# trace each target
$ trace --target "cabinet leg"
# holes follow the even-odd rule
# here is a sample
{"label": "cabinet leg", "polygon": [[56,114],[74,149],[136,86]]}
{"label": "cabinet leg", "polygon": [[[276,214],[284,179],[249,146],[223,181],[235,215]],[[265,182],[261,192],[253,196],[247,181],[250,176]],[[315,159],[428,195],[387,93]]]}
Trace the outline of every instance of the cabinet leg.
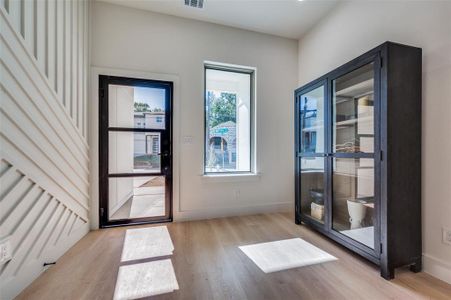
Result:
{"label": "cabinet leg", "polygon": [[395,271],[393,267],[385,266],[381,266],[381,275],[384,279],[389,280],[393,279],[395,274]]}
{"label": "cabinet leg", "polygon": [[418,259],[411,265],[410,266],[410,270],[415,273],[421,272],[422,268],[422,261],[420,257],[419,259]]}
{"label": "cabinet leg", "polygon": [[296,216],[295,219],[295,224],[300,225],[301,225],[301,221],[299,217]]}

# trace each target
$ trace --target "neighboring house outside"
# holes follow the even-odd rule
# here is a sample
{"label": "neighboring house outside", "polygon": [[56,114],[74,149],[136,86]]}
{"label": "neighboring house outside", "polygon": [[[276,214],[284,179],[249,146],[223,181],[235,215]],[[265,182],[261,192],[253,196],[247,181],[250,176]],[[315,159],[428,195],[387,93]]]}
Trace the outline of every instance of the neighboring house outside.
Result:
{"label": "neighboring house outside", "polygon": [[231,121],[227,121],[216,126],[210,129],[208,134],[209,140],[209,149],[207,154],[206,152],[207,160],[207,167],[214,169],[232,169],[232,170],[236,168],[236,162],[237,158],[236,149],[236,124]]}
{"label": "neighboring house outside", "polygon": [[[160,132],[134,132],[134,151],[135,169],[149,171],[160,171]],[[134,112],[134,127],[137,128],[160,129],[164,129],[165,125],[165,112],[161,111],[162,112]]]}

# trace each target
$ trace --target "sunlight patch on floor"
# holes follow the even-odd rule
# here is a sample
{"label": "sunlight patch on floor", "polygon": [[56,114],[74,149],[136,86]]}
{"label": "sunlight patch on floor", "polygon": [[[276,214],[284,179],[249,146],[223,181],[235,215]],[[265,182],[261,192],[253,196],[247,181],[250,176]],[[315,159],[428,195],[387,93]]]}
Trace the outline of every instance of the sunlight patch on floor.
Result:
{"label": "sunlight patch on floor", "polygon": [[126,230],[121,260],[122,262],[127,261],[151,258],[172,255],[174,250],[174,246],[168,231],[167,226],[156,226],[158,227],[153,227],[133,229]]}
{"label": "sunlight patch on floor", "polygon": [[170,259],[165,259],[163,260],[153,261],[144,263],[121,266],[119,269],[114,296],[114,300],[124,300],[135,299],[173,292],[174,290],[178,290],[179,288],[172,263]]}
{"label": "sunlight patch on floor", "polygon": [[337,260],[337,258],[307,242],[299,238],[290,239],[270,242],[248,245],[239,247],[263,272],[267,273],[316,264]]}

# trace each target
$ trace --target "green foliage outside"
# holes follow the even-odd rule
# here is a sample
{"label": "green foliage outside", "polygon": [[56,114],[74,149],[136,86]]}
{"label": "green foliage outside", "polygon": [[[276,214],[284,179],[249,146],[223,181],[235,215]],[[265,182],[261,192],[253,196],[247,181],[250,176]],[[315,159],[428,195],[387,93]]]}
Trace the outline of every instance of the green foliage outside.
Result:
{"label": "green foliage outside", "polygon": [[221,92],[218,98],[212,91],[208,91],[207,95],[208,103],[209,128],[217,126],[219,124],[229,121],[236,123],[236,94]]}
{"label": "green foliage outside", "polygon": [[146,103],[138,102],[134,102],[134,111],[137,112],[162,112],[164,111],[160,108],[157,108],[157,107],[152,110],[148,104]]}
{"label": "green foliage outside", "polygon": [[147,103],[135,102],[134,103],[134,111],[137,112],[151,112],[151,110],[148,104]]}

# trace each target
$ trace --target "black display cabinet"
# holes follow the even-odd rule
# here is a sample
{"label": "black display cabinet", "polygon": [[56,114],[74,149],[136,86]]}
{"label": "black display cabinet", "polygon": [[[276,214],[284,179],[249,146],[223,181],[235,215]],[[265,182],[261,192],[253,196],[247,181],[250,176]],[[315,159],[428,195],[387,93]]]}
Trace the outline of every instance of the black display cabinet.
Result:
{"label": "black display cabinet", "polygon": [[382,276],[387,279],[393,278],[395,267],[411,265],[411,270],[417,272],[421,270],[421,92],[422,52],[419,48],[386,42],[295,91],[295,151],[296,223],[310,226],[332,239],[380,266]]}

